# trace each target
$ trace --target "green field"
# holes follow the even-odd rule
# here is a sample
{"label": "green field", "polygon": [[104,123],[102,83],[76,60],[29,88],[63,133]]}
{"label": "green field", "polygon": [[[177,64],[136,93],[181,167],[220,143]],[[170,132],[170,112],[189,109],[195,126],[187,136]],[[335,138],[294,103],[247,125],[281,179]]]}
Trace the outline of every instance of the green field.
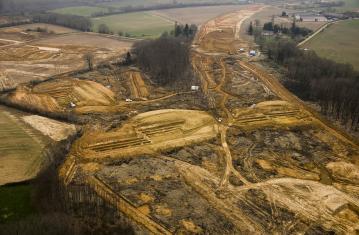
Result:
{"label": "green field", "polygon": [[341,63],[349,63],[353,65],[356,70],[359,70],[359,48],[358,44],[359,32],[359,20],[347,20],[336,23],[330,26],[307,43],[303,46],[317,52],[317,54],[323,57],[334,60]]}
{"label": "green field", "polygon": [[0,181],[0,185],[11,183],[20,182],[31,179],[35,177],[40,168],[44,156],[42,152],[45,146],[48,142],[48,139],[39,132],[30,127],[20,119],[22,115],[10,109],[0,106]]}
{"label": "green field", "polygon": [[80,7],[69,7],[56,9],[51,11],[57,13],[62,14],[75,15],[89,17],[93,15],[91,14],[97,13],[106,12],[108,11],[106,8],[100,7],[78,6]]}
{"label": "green field", "polygon": [[124,0],[122,1],[118,1],[101,3],[98,5],[104,6],[118,8],[126,7],[130,6],[135,7],[140,7],[138,6],[145,7],[152,6],[162,4],[169,4],[174,2],[171,0],[130,0]]}
{"label": "green field", "polygon": [[148,12],[138,12],[134,13],[119,14],[103,17],[96,18],[92,18],[94,31],[97,31],[100,24],[105,24],[116,34],[120,31],[124,33],[128,33],[131,37],[154,38],[159,36],[165,31],[170,31],[174,28],[174,23],[166,19],[153,15]]}
{"label": "green field", "polygon": [[[117,1],[102,3],[97,4],[100,6],[104,6],[117,8],[128,7],[128,6],[135,7],[146,7],[158,5],[163,4],[173,4],[173,0],[124,0],[120,1]],[[233,0],[177,0],[177,3],[189,4],[198,3],[218,3],[222,2],[223,3],[233,2],[235,3],[239,1]]]}
{"label": "green field", "polygon": [[0,224],[18,220],[27,216],[34,213],[35,211],[31,204],[31,186],[27,184],[20,184],[22,185],[2,186],[0,188]]}

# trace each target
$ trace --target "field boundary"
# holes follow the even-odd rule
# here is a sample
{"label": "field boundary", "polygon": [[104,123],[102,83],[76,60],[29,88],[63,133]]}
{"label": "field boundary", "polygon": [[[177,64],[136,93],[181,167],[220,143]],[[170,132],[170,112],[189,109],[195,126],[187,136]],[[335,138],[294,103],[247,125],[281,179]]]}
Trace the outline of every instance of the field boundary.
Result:
{"label": "field boundary", "polygon": [[164,234],[168,235],[173,234],[163,226],[155,222],[141,212],[131,204],[128,200],[112,190],[105,182],[101,181],[98,177],[94,176],[87,177],[87,181],[97,194],[106,201],[115,206],[119,210],[126,215],[149,230],[152,234]]}
{"label": "field boundary", "polygon": [[301,42],[297,44],[297,48],[298,47],[302,46],[311,40],[325,29],[331,25],[337,23],[341,21],[344,21],[342,20],[338,20],[334,21],[328,22],[322,26],[318,29],[312,34],[304,40]]}

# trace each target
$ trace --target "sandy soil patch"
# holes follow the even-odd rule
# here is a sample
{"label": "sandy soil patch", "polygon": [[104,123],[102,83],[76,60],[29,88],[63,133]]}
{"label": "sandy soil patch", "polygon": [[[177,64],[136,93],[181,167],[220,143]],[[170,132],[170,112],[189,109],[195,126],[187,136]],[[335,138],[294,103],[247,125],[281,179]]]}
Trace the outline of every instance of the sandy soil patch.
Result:
{"label": "sandy soil patch", "polygon": [[[29,45],[4,45],[7,47],[0,48],[0,73],[2,74],[0,80],[0,90],[14,88],[20,84],[32,81],[39,81],[44,80],[50,76],[79,69],[84,68],[83,54],[90,53],[94,54],[94,63],[95,65],[103,61],[110,60],[113,58],[119,58],[121,54],[127,52],[134,42],[123,41],[91,34],[83,33],[79,34],[64,35],[57,37],[53,37],[41,40]],[[19,41],[11,39],[3,38],[0,30],[0,37],[6,43],[14,43]],[[12,40],[11,42],[7,41]]]}
{"label": "sandy soil patch", "polygon": [[38,47],[38,49],[46,51],[58,52],[61,50],[59,48],[45,47]]}
{"label": "sandy soil patch", "polygon": [[75,34],[64,35],[52,38],[44,39],[37,42],[36,45],[62,46],[66,45],[91,47],[102,48],[114,50],[121,49],[128,49],[132,46],[133,42],[129,41],[123,41],[100,35],[88,33],[77,33]]}
{"label": "sandy soil patch", "polygon": [[72,135],[76,133],[76,126],[72,124],[68,124],[43,117],[35,115],[30,115],[32,116],[26,116],[22,117],[23,120],[34,128],[38,130],[52,139],[56,141],[60,141],[65,139]]}
{"label": "sandy soil patch", "polygon": [[19,105],[30,107],[36,110],[40,110],[48,112],[62,112],[69,108],[98,105],[102,105],[106,106],[111,105],[115,102],[115,95],[111,90],[96,82],[65,78],[59,79],[41,83],[33,87],[28,87],[26,86],[20,87],[15,91],[7,96],[8,100]]}

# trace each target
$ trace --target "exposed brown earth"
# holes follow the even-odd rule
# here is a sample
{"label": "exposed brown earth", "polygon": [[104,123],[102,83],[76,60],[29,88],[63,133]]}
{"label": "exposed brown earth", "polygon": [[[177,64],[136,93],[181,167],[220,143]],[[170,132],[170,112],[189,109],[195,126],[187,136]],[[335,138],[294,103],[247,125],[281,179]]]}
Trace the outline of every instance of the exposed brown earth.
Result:
{"label": "exposed brown earth", "polygon": [[34,110],[46,112],[64,112],[69,109],[77,107],[103,105],[110,105],[115,102],[115,98],[113,92],[100,84],[90,81],[61,78],[36,85],[32,87],[24,86],[18,87],[16,91],[8,95],[7,98],[10,102],[18,105],[25,106]]}
{"label": "exposed brown earth", "polygon": [[0,30],[0,42],[6,43],[0,47],[0,90],[14,88],[18,85],[32,81],[42,81],[48,79],[48,77],[76,70],[84,69],[86,65],[83,58],[84,55],[90,53],[94,55],[94,65],[115,59],[130,48],[133,42],[128,40],[124,40],[111,36],[104,36],[93,33],[86,33],[74,32],[70,30],[66,31],[65,28],[48,26],[49,29],[53,29],[56,33],[43,33],[28,31],[25,29],[38,26],[27,25],[27,27],[11,27]]}
{"label": "exposed brown earth", "polygon": [[[359,148],[354,140],[332,126],[283,87],[274,76],[252,64],[246,56],[238,53],[239,47],[248,50],[251,46],[240,34],[242,23],[265,7],[261,5],[252,5],[209,21],[202,26],[194,42],[191,57],[193,68],[201,84],[201,91],[175,91],[152,83],[150,78],[135,68],[99,68],[94,71],[62,79],[56,79],[30,86],[22,86],[8,96],[18,100],[19,104],[33,105],[40,102],[52,112],[59,110],[69,111],[76,115],[96,115],[103,121],[98,124],[97,119],[85,126],[84,135],[73,145],[70,153],[60,170],[61,179],[71,192],[74,205],[81,205],[86,197],[85,190],[91,190],[100,198],[129,219],[136,227],[138,233],[169,234],[323,234],[333,232],[339,234],[355,234],[359,232]],[[119,115],[126,115],[127,120],[118,119]],[[77,106],[69,108],[72,102]],[[33,99],[33,103],[25,103]]]}
{"label": "exposed brown earth", "polygon": [[[194,43],[192,55],[193,66],[202,86],[211,113],[177,110],[163,110],[158,108],[155,112],[144,113],[141,104],[158,103],[162,108],[174,96],[170,94],[157,99],[141,100],[116,105],[112,112],[131,108],[140,114],[123,123],[119,129],[90,131],[74,145],[71,154],[61,170],[66,185],[70,187],[82,185],[84,177],[88,179],[89,185],[103,198],[122,212],[143,229],[157,234],[184,233],[237,234],[262,234],[323,233],[331,231],[341,234],[355,234],[359,220],[357,182],[359,147],[340,132],[327,126],[316,114],[277,82],[274,78],[237,55],[239,47],[250,48],[239,35],[240,26],[245,19],[260,10],[263,6],[251,6],[239,11],[222,16],[208,22],[201,29]],[[143,93],[133,75],[125,77],[129,82],[129,95],[141,97]],[[185,124],[193,121],[203,123],[197,126]],[[192,130],[186,133],[186,125]]]}

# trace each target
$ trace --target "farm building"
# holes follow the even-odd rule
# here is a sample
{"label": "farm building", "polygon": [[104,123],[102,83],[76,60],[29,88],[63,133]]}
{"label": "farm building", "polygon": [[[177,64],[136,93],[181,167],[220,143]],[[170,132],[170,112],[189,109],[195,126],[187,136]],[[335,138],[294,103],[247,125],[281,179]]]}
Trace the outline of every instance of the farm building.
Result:
{"label": "farm building", "polygon": [[326,22],[329,20],[324,16],[319,16],[313,15],[311,16],[302,16],[300,17],[300,21],[307,22]]}

